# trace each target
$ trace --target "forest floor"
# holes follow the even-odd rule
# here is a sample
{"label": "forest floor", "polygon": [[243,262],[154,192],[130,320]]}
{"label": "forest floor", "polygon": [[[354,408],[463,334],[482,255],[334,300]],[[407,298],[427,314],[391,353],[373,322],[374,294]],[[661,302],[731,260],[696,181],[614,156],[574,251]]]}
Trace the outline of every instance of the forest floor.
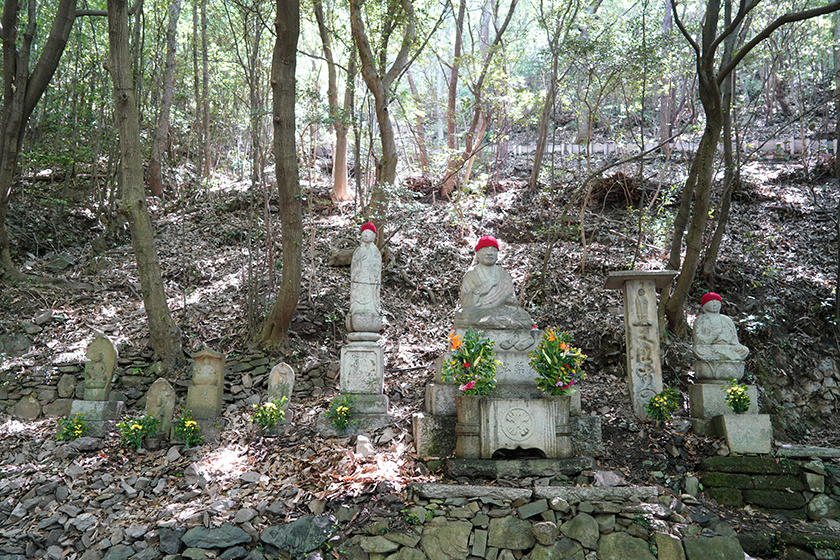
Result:
{"label": "forest floor", "polygon": [[[411,414],[423,410],[424,386],[433,379],[433,361],[445,350],[463,272],[471,265],[474,244],[480,235],[493,234],[501,240],[500,264],[510,270],[521,302],[540,327],[569,331],[588,358],[586,380],[581,386],[583,413],[601,416],[605,449],[598,466],[621,472],[629,483],[673,486],[708,456],[727,452],[721,441],[685,433],[685,409],[665,428],[638,420],[631,413],[624,374],[622,294],[603,289],[608,272],[632,269],[661,269],[667,258],[668,236],[685,161],[647,166],[643,183],[620,169],[596,187],[582,221],[587,245],[582,244],[579,209],[562,216],[570,188],[567,183],[528,193],[524,180],[513,175],[460,194],[454,201],[436,201],[420,187],[399,191],[386,231],[390,250],[382,282],[386,389],[396,420],[388,436],[374,435],[393,455],[402,448],[396,482],[438,476],[411,454]],[[732,212],[719,259],[719,277],[714,289],[724,296],[724,312],[735,320],[743,343],[752,348],[748,372],[775,358],[780,375],[798,376],[837,344],[833,288],[836,284],[838,186],[827,174],[826,161],[805,171],[799,160],[751,163],[733,197]],[[125,226],[109,227],[81,184],[27,183],[15,193],[10,212],[11,237],[18,239],[18,261],[28,275],[62,279],[61,283],[37,281],[3,285],[0,294],[0,334],[19,333],[47,310],[54,315],[49,327],[34,335],[30,353],[0,365],[0,375],[13,370],[50,367],[58,355],[83,362],[85,348],[97,331],[106,333],[124,353],[147,351],[148,335],[132,251]],[[276,195],[249,191],[247,184],[218,179],[201,188],[186,169],[171,178],[179,186],[169,200],[152,204],[161,265],[173,313],[183,332],[186,350],[194,352],[205,346],[231,354],[249,352],[261,318],[270,306],[281,271],[268,257],[265,205],[271,208],[275,245],[279,244]],[[344,318],[349,296],[349,269],[331,264],[338,250],[355,248],[361,219],[352,203],[333,203],[326,180],[321,176],[305,194],[304,286],[286,353],[272,356],[272,362],[285,360],[300,372],[309,364],[336,362],[345,333]],[[335,387],[291,405],[296,423],[288,437],[250,444],[253,457],[295,450],[305,440],[310,451],[337,465],[350,443],[313,436],[309,430],[316,414],[327,407]],[[840,446],[840,422],[814,415],[792,417],[776,434],[777,442]],[[685,391],[690,381],[690,342],[669,338],[662,344],[665,383]],[[754,510],[711,505],[744,525],[784,523]],[[376,478],[345,477],[347,495],[376,491]],[[687,309],[690,324],[699,309],[699,298],[709,287],[696,282]],[[32,424],[42,434],[55,429],[54,419]],[[314,496],[324,496],[326,488],[301,483]],[[245,442],[244,436],[223,436],[223,440]],[[303,471],[289,474],[300,479],[310,475]],[[640,197],[646,210],[638,212]]]}

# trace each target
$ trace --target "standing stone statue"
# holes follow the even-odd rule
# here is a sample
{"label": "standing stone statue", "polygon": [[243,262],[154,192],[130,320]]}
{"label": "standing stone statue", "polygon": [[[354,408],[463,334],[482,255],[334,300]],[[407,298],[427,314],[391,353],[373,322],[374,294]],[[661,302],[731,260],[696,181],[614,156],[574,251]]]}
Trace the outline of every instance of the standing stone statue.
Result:
{"label": "standing stone statue", "polygon": [[176,400],[176,394],[171,384],[164,378],[158,378],[151,386],[147,392],[146,398],[145,415],[158,418],[160,422],[158,426],[158,434],[163,437],[168,437],[171,430]]}
{"label": "standing stone statue", "polygon": [[86,362],[84,372],[84,399],[90,401],[108,401],[110,393],[112,378],[117,358],[117,351],[109,339],[104,336],[100,335],[91,342],[86,351]]}
{"label": "standing stone statue", "polygon": [[[269,373],[267,383],[267,390],[269,398],[281,402],[284,413],[288,410],[294,388],[295,374],[293,368],[284,362],[281,362],[273,367]],[[290,420],[288,414],[284,419]],[[283,401],[284,397],[287,400]]]}
{"label": "standing stone statue", "polygon": [[740,379],[744,372],[744,361],[749,353],[749,349],[739,343],[736,328],[731,318],[720,314],[722,303],[721,295],[709,291],[701,300],[702,313],[696,319],[693,326],[694,346],[693,350],[697,359],[694,363],[695,374],[699,379],[712,383],[724,383],[728,378]]}
{"label": "standing stone statue", "polygon": [[350,308],[346,320],[346,327],[349,332],[371,332],[376,333],[381,329],[382,321],[380,309],[380,291],[382,264],[381,254],[377,246],[373,243],[376,238],[376,229],[373,223],[368,222],[361,226],[360,246],[354,251],[351,266]]}
{"label": "standing stone statue", "polygon": [[509,273],[497,264],[499,249],[498,241],[493,236],[484,236],[479,241],[476,247],[477,264],[468,270],[463,278],[460,293],[460,309],[455,313],[454,324],[456,329],[474,327],[484,330],[491,329],[522,329],[529,330],[534,324],[533,320],[527,312],[520,307],[514,292],[513,283]]}

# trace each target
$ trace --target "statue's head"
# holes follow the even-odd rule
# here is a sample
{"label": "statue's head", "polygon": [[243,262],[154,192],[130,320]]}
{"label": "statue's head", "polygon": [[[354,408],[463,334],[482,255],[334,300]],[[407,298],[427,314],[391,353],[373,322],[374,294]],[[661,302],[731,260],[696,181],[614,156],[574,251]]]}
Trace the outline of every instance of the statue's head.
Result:
{"label": "statue's head", "polygon": [[376,237],[377,231],[375,225],[371,222],[367,222],[362,225],[360,230],[361,236],[361,240],[364,242],[372,242]]}
{"label": "statue's head", "polygon": [[496,264],[498,258],[499,246],[497,239],[491,236],[482,236],[476,246],[476,255],[479,263],[488,266],[492,266]]}
{"label": "statue's head", "polygon": [[702,296],[701,302],[701,306],[704,311],[712,313],[717,313],[720,311],[722,304],[722,299],[720,295],[714,292],[709,292]]}

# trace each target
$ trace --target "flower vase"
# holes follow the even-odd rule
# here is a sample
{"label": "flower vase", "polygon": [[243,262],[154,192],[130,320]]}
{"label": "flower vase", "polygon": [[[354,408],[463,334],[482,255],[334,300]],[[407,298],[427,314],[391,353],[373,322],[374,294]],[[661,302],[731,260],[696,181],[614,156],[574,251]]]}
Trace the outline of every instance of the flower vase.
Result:
{"label": "flower vase", "polygon": [[480,404],[483,397],[475,395],[455,395],[457,422],[455,429],[457,438],[454,453],[455,458],[480,458]]}

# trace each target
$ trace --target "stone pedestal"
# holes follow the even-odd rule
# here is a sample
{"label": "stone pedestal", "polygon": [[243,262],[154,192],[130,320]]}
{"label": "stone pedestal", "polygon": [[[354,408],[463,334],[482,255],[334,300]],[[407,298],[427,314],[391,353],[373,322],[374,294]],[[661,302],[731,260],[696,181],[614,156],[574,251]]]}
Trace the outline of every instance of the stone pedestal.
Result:
{"label": "stone pedestal", "polygon": [[73,400],[70,410],[70,417],[72,417],[80,413],[87,423],[89,430],[89,435],[93,437],[101,437],[114,430],[116,423],[125,413],[125,404],[121,401],[99,401]]}
{"label": "stone pedestal", "polygon": [[348,336],[348,342],[341,348],[340,365],[340,390],[342,395],[349,395],[354,398],[352,419],[353,423],[340,434],[322,412],[317,418],[315,429],[320,433],[329,435],[348,436],[355,433],[364,433],[384,427],[393,421],[393,417],[389,413],[389,399],[384,393],[384,351],[378,343],[379,335],[375,333],[351,332]]}
{"label": "stone pedestal", "polygon": [[619,289],[623,291],[628,383],[632,407],[636,417],[647,418],[646,406],[651,397],[663,390],[660,354],[656,290],[669,286],[677,271],[627,271],[610,273],[605,284],[605,289]]}
{"label": "stone pedestal", "polygon": [[[690,386],[688,391],[692,430],[697,434],[710,436],[721,435],[715,428],[713,421],[716,417],[727,414],[732,414],[732,410],[726,402],[726,395],[722,384],[700,383]],[[750,399],[750,407],[746,414],[754,415],[758,413],[758,393],[755,385],[748,385],[748,395]]]}
{"label": "stone pedestal", "polygon": [[769,454],[772,450],[773,432],[769,414],[725,414],[715,418],[714,423],[716,431],[723,436],[731,452],[746,454]]}
{"label": "stone pedestal", "polygon": [[[456,416],[456,398],[462,396],[456,385],[442,381],[442,362],[450,357],[448,352],[437,360],[435,381],[426,386],[425,401],[425,412],[414,414],[412,418],[414,443],[420,457],[444,457],[449,455],[478,457],[491,456],[495,450],[482,454],[479,439],[478,424],[485,424],[489,417],[474,423],[459,422]],[[490,330],[481,332],[495,342],[496,358],[503,363],[497,367],[497,383],[488,400],[511,401],[546,401],[557,397],[545,397],[535,385],[536,374],[530,366],[528,352],[535,348],[543,333],[535,329],[519,331]],[[602,454],[601,429],[600,417],[581,415],[581,399],[579,390],[563,398],[568,401],[568,420],[560,423],[564,426],[561,431],[565,435],[558,452],[542,439],[536,446],[526,441],[524,445],[507,442],[498,446],[504,448],[539,448],[548,456],[564,457],[573,456],[596,456]],[[557,437],[557,423],[554,430],[548,426],[545,411],[541,408],[534,423],[541,434],[548,434],[549,439]],[[465,455],[461,449],[456,450],[457,435],[464,437],[473,437],[471,448],[480,449]],[[518,350],[515,346],[517,342],[525,350]],[[463,335],[462,329],[456,329],[456,334]],[[465,447],[469,440],[465,440],[460,446]],[[546,407],[544,403],[534,407]],[[497,443],[505,438],[496,438]]]}
{"label": "stone pedestal", "polygon": [[572,449],[569,420],[570,397],[549,397],[537,399],[504,399],[458,396],[456,433],[457,439],[454,455],[458,458],[492,458],[498,450],[533,450],[541,452],[548,459],[572,457]]}

